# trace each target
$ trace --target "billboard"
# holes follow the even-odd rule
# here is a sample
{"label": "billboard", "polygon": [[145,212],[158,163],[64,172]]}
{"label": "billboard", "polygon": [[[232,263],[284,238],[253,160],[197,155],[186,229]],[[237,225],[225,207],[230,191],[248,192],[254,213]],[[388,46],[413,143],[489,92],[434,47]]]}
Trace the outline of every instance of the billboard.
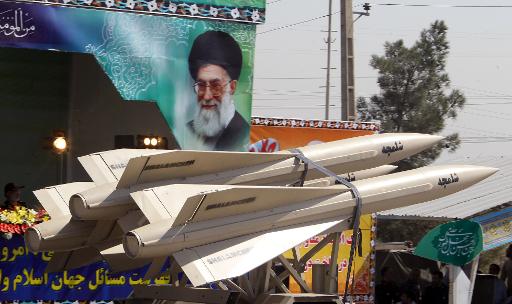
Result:
{"label": "billboard", "polygon": [[374,123],[334,121],[291,119],[253,117],[252,121],[250,141],[251,142],[250,151],[271,152],[315,144],[318,143],[339,140],[353,137],[373,134],[379,131],[379,125]]}
{"label": "billboard", "polygon": [[264,17],[264,1],[257,0],[235,1],[161,1],[129,0],[125,1],[109,0],[91,0],[79,1],[63,0],[45,3],[5,1],[0,2],[0,47],[10,47],[85,53],[93,55],[124,99],[156,102],[174,136],[182,149],[219,150],[246,150],[249,136],[249,119],[251,114],[255,31],[256,24],[262,22]]}
{"label": "billboard", "polygon": [[73,301],[77,300],[86,301],[125,299],[133,292],[133,286],[144,284],[169,284],[170,280],[169,275],[163,275],[157,278],[149,280],[143,278],[148,269],[149,265],[129,271],[112,274],[106,262],[99,262],[75,269],[69,271],[46,273],[45,269],[53,255],[53,252],[30,253],[25,245],[23,236],[15,235],[9,241],[0,236],[1,255],[0,260],[0,301]]}
{"label": "billboard", "polygon": [[483,250],[487,251],[512,242],[512,207],[508,207],[498,211],[493,212],[470,219],[476,222],[482,226],[483,232]]}

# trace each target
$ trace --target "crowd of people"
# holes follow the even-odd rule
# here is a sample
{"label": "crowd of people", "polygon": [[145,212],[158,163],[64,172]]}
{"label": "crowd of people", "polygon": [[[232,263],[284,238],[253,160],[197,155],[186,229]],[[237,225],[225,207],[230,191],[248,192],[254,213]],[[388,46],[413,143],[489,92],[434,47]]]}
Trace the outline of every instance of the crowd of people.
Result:
{"label": "crowd of people", "polygon": [[438,271],[431,272],[432,282],[423,289],[420,283],[420,269],[412,269],[407,280],[402,285],[398,285],[394,280],[388,267],[383,267],[381,270],[381,281],[376,288],[376,304],[383,304],[448,304],[448,285],[443,281],[444,276],[442,272]]}
{"label": "crowd of people", "polygon": [[[412,269],[407,280],[401,284],[396,283],[389,267],[383,267],[380,272],[381,276],[380,282],[376,287],[376,304],[449,304],[449,295],[448,278],[440,271],[431,271],[431,282],[425,286],[420,280],[420,269]],[[501,268],[498,264],[491,264],[486,275],[488,280],[492,282],[491,286],[494,286],[494,291],[493,302],[488,304],[512,304],[512,244],[506,249],[506,255],[507,259]],[[484,274],[479,271],[478,274]]]}
{"label": "crowd of people", "polygon": [[496,277],[495,299],[502,299],[502,302],[494,302],[498,304],[504,303],[508,304],[512,304],[512,244],[508,246],[506,253],[506,260],[504,263],[502,268],[500,269],[499,265],[495,264],[491,264],[489,268],[489,273]]}

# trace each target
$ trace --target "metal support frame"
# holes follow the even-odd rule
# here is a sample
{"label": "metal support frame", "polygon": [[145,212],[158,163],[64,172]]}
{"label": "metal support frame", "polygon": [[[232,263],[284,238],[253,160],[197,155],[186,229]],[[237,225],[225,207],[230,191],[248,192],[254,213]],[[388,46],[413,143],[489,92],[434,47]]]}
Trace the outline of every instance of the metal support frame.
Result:
{"label": "metal support frame", "polygon": [[334,294],[332,293],[337,293],[338,281],[338,263],[337,259],[339,251],[339,242],[341,235],[340,231],[336,233],[334,233],[334,241],[332,246],[331,257],[331,263],[328,276],[329,276],[329,287],[328,289],[329,293]]}
{"label": "metal support frame", "polygon": [[146,286],[136,285],[134,288],[134,292],[137,297],[144,298],[152,298],[156,301],[160,300],[175,301],[182,301],[198,303],[215,304],[219,304],[228,303],[233,298],[233,294],[231,291],[219,290],[215,290],[207,288],[185,288],[162,285],[152,285]]}
{"label": "metal support frame", "polygon": [[[296,159],[300,160],[305,165],[305,169],[301,177],[301,184],[303,184],[309,167],[313,167],[320,172],[330,177],[334,177],[337,183],[341,184],[349,188],[355,201],[355,207],[353,219],[353,234],[348,265],[346,282],[345,286],[344,299],[348,298],[347,297],[354,255],[360,238],[359,230],[362,205],[362,198],[357,188],[352,183],[306,157],[299,149],[290,149],[289,151],[295,154]],[[333,279],[332,274],[332,265],[337,262],[337,254],[335,260],[331,260],[330,283]],[[329,285],[332,286],[332,283]]]}
{"label": "metal support frame", "polygon": [[[296,252],[291,262],[282,255],[260,266],[249,273],[232,280],[228,279],[217,282],[218,289],[202,288],[194,288],[187,285],[188,279],[171,256],[171,265],[168,271],[170,275],[170,284],[164,285],[137,286],[134,290],[134,298],[145,298],[154,299],[156,304],[160,304],[166,301],[181,301],[214,304],[243,303],[255,303],[262,299],[266,299],[275,292],[282,293],[282,297],[296,298],[298,295],[293,295],[283,282],[290,275],[299,285],[303,292],[311,294],[312,298],[316,297],[324,299],[325,295],[313,295],[311,289],[302,277],[307,263],[313,256],[332,242],[336,244],[340,233],[331,233],[307,252],[304,256],[300,257],[297,248],[291,249]],[[281,263],[285,269],[279,276],[271,267],[276,263]],[[337,263],[333,263],[335,271],[330,270],[330,277],[337,279]],[[337,249],[334,245],[330,257],[337,257]],[[334,279],[330,284],[335,284]]]}
{"label": "metal support frame", "polygon": [[274,271],[275,270],[270,269],[269,274],[270,272],[270,277],[274,283],[276,287],[280,289],[282,291],[280,292],[288,293],[290,292],[287,287],[283,284],[282,280],[278,277]]}
{"label": "metal support frame", "polygon": [[303,290],[308,293],[312,293],[312,292],[311,288],[310,288],[299,274],[293,267],[289,262],[283,255],[279,255],[278,259],[286,268],[294,279],[298,283],[302,290]]}

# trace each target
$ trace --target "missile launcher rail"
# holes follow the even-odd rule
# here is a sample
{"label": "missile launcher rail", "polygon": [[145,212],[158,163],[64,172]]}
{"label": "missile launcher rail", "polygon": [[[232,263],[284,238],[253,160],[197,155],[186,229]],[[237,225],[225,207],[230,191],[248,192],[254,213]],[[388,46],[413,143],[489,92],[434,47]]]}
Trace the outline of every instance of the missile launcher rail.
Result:
{"label": "missile launcher rail", "polygon": [[[93,182],[58,185],[35,191],[36,196],[51,216],[51,220],[28,229],[25,235],[27,246],[31,252],[51,250],[56,252],[46,270],[55,271],[77,268],[98,260],[107,260],[112,273],[150,265],[144,279],[155,277],[160,273],[167,259],[171,259],[170,269],[171,285],[136,288],[135,296],[174,301],[178,300],[209,303],[267,303],[273,292],[290,293],[283,281],[288,277],[294,278],[311,303],[315,302],[312,290],[302,278],[306,263],[323,248],[332,242],[330,274],[323,287],[314,289],[322,293],[337,294],[337,261],[341,232],[350,227],[354,229],[347,279],[348,284],[355,249],[360,242],[359,217],[362,212],[369,214],[432,200],[463,190],[495,173],[498,169],[475,166],[433,166],[388,175],[395,167],[390,164],[423,151],[438,143],[443,137],[423,134],[377,134],[315,145],[277,153],[117,150],[96,153],[79,158]],[[319,234],[328,235],[301,257],[296,246],[306,240]],[[287,260],[282,253],[291,248],[293,259]],[[276,274],[273,265],[281,265],[284,270]],[[317,296],[318,301],[325,300],[325,296]],[[345,289],[345,299],[349,290],[347,285]]]}
{"label": "missile launcher rail", "polygon": [[[282,254],[247,274],[237,278],[238,285],[232,280],[224,280],[217,283],[220,290],[205,288],[198,288],[186,286],[187,277],[184,272],[179,280],[176,270],[179,266],[171,260],[172,267],[170,271],[172,284],[165,286],[160,285],[138,286],[134,288],[134,297],[168,301],[180,301],[219,304],[238,303],[242,301],[249,303],[292,303],[300,303],[329,302],[343,304],[341,298],[337,295],[338,277],[337,273],[339,242],[335,241],[340,239],[342,233],[337,231],[329,234],[320,242],[312,247],[307,254],[300,258],[296,248],[292,248],[294,260],[290,263]],[[361,240],[361,236],[359,228],[359,219],[362,207],[362,200],[358,190],[351,182],[309,159],[299,149],[291,149],[290,152],[295,154],[296,161],[304,163],[304,171],[297,182],[290,184],[291,187],[303,187],[310,166],[329,177],[335,178],[336,182],[349,188],[357,202],[354,210],[353,235],[357,235],[351,246],[344,297],[342,298],[347,299],[349,288],[349,279],[356,247]],[[332,241],[331,256],[331,263],[327,275],[329,279],[323,289],[327,294],[315,294],[301,276],[308,260],[331,243]],[[282,282],[289,276],[293,277],[305,294],[293,294]],[[272,268],[275,263],[284,267],[284,271],[277,275]],[[272,287],[281,293],[275,294],[269,293]]]}

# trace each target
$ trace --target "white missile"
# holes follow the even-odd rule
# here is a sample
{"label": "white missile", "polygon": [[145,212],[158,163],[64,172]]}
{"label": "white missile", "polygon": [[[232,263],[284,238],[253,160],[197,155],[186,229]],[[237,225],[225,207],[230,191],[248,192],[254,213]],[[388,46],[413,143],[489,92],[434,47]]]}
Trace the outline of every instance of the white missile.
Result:
{"label": "white missile", "polygon": [[[37,230],[33,227],[29,228],[25,236],[27,246],[31,252],[36,252],[48,250],[53,250],[61,245],[73,249],[78,248],[83,246],[83,236],[88,236],[94,227],[94,222],[77,222],[71,223],[71,216],[68,205],[68,201],[72,195],[78,192],[96,187],[94,183],[86,182],[79,182],[49,187],[40,190],[34,191],[36,197],[51,217],[51,220],[37,225]],[[53,239],[43,244],[39,241],[45,237]]]}
{"label": "white missile", "polygon": [[[67,185],[55,186],[52,191],[64,190],[65,194],[56,194],[47,199],[47,210],[53,204],[66,211],[66,219],[53,221],[30,228],[26,235],[26,241],[31,251],[50,250],[61,252],[94,246],[98,251],[109,252],[105,257],[113,255],[101,244],[120,236],[114,233],[122,233],[132,228],[128,223],[136,223],[135,228],[145,223],[130,216],[137,207],[130,196],[130,192],[140,190],[148,187],[176,183],[277,184],[283,185],[294,182],[304,174],[305,166],[295,160],[295,154],[286,151],[281,153],[258,153],[184,151],[142,150],[123,149],[96,153],[78,158],[95,183],[89,183],[87,188],[75,189],[76,195],[71,196],[69,210],[67,203],[73,188]],[[419,134],[381,134],[350,139],[307,147],[300,149],[304,155],[311,157],[338,173],[344,173],[385,163],[393,162],[421,151],[439,141],[442,137]],[[388,172],[391,166],[369,169],[347,177],[359,176],[363,178]],[[322,175],[314,168],[309,168],[304,180],[312,180]],[[310,186],[325,184],[333,184],[333,178],[308,182]],[[81,222],[80,219],[89,220],[101,220],[95,224],[88,222]],[[40,196],[51,190],[45,189]],[[119,230],[117,224],[124,223]],[[70,219],[69,213],[73,214],[73,220]]]}
{"label": "white missile", "polygon": [[[94,182],[80,182],[53,186],[34,191],[36,197],[51,217],[50,221],[42,223],[28,229],[25,235],[25,241],[29,250],[33,252],[48,251],[55,251],[60,255],[65,255],[64,260],[69,261],[77,260],[88,261],[82,257],[92,255],[91,250],[86,246],[95,245],[108,238],[117,223],[121,229],[116,238],[120,238],[127,231],[133,228],[133,222],[139,226],[145,223],[143,215],[139,212],[137,218],[128,215],[113,222],[80,221],[72,218],[68,204],[72,195],[91,189],[102,189],[103,185],[117,181],[121,176],[129,160],[134,157],[160,154],[168,151],[160,150],[121,149],[113,151],[99,152],[78,158],[81,163]],[[75,250],[80,248],[86,248],[75,254],[76,258],[66,251]],[[58,270],[59,266],[49,264],[49,269]],[[79,263],[73,261],[70,265],[76,267]],[[94,249],[98,253],[98,248]]]}
{"label": "white missile", "polygon": [[[118,182],[107,183],[99,187],[78,193],[70,199],[70,211],[74,218],[87,220],[114,219],[137,207],[129,196],[131,192],[148,188],[172,184],[206,184],[259,185],[284,186],[297,181],[302,177],[306,180],[314,180],[325,176],[315,168],[309,168],[295,158],[296,154],[289,151],[274,153],[173,151],[170,152],[131,158],[119,178]],[[336,173],[345,173],[368,169],[392,163],[425,150],[440,141],[443,137],[423,134],[399,134],[381,134],[364,136],[310,146],[298,149],[304,156]]]}
{"label": "white missile", "polygon": [[165,153],[169,151],[166,150],[138,149],[119,149],[94,153],[77,158],[93,181],[98,185],[116,182],[120,179],[130,159],[141,156],[147,156]]}
{"label": "white missile", "polygon": [[[35,191],[36,196],[42,203],[52,216],[52,221],[30,228],[26,235],[26,243],[32,252],[36,252],[48,250],[59,252],[73,250],[94,244],[91,238],[95,228],[98,224],[94,221],[90,221],[72,220],[66,200],[70,198],[72,194],[83,189],[102,189],[102,186],[95,187],[93,183],[74,183],[57,186]],[[379,167],[340,175],[347,180],[353,181],[383,175],[395,170],[397,166],[385,165]],[[318,179],[306,182],[305,187],[323,187],[335,184],[335,178],[329,176],[328,178]],[[111,261],[110,256],[120,257],[120,253],[112,254],[113,248],[102,251],[104,257]],[[131,216],[129,222],[137,222],[138,218]],[[101,227],[105,226],[105,222],[100,222]],[[99,157],[95,154],[93,159]],[[122,231],[128,231],[125,227]],[[133,213],[138,214],[143,217],[141,213]],[[66,216],[59,216],[64,213]],[[118,269],[121,267],[113,267]]]}
{"label": "white missile", "polygon": [[[133,258],[155,258],[172,255],[195,286],[241,275],[306,240],[351,218],[355,205],[355,200],[347,187],[340,185],[318,188],[300,188],[267,186],[199,185],[170,185],[135,192],[131,195],[139,205],[151,224],[133,230],[126,234],[122,243],[127,255]],[[362,197],[362,213],[371,213],[410,205],[443,197],[464,189],[494,174],[498,169],[484,167],[459,165],[427,167],[353,182]]]}
{"label": "white missile", "polygon": [[[364,179],[385,175],[397,169],[397,166],[389,165],[386,165],[378,167],[364,170],[340,174],[338,175],[350,182],[352,182]],[[325,187],[335,185],[337,180],[335,177],[327,177],[304,182],[304,187]]]}

